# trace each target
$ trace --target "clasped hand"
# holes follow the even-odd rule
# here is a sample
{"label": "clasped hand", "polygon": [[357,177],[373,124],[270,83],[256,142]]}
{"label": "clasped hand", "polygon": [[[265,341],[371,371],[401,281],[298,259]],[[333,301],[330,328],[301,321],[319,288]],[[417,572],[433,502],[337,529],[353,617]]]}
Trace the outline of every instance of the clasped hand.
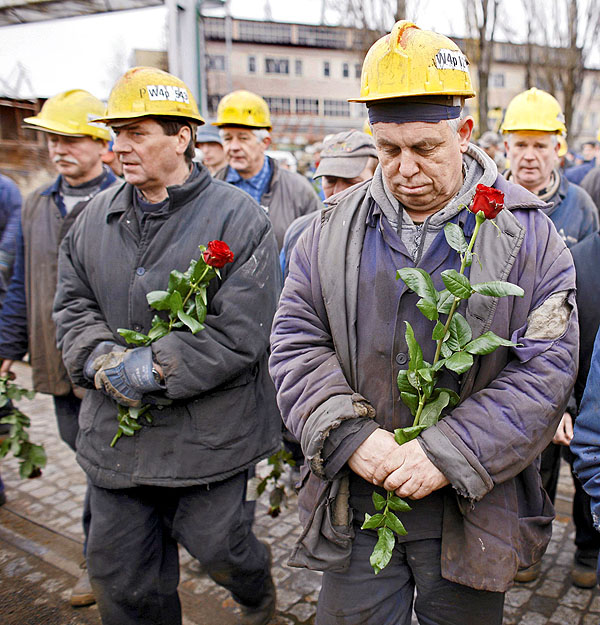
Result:
{"label": "clasped hand", "polygon": [[396,444],[393,433],[379,429],[374,432],[361,444],[350,458],[348,463],[351,469],[366,480],[389,491],[394,491],[399,497],[415,499],[420,499],[450,483],[446,477],[429,459],[416,439],[402,445]]}

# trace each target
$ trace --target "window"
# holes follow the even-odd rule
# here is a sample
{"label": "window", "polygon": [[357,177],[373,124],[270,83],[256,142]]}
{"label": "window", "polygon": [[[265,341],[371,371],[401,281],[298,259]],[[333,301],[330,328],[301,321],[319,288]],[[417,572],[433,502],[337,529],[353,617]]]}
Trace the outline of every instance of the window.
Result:
{"label": "window", "polygon": [[356,63],[355,66],[355,78],[360,79],[361,77],[361,73],[362,67],[360,63]]}
{"label": "window", "polygon": [[342,68],[342,72],[343,78],[348,78],[349,76],[349,64],[347,63],[343,63]]}
{"label": "window", "polygon": [[316,26],[298,25],[298,41],[299,45],[314,47],[339,48],[343,48],[347,47],[346,37],[346,33],[344,29],[340,29],[324,26]]}
{"label": "window", "polygon": [[290,98],[272,97],[266,97],[264,98],[267,103],[269,107],[270,112],[274,114],[291,114],[291,103]]}
{"label": "window", "polygon": [[303,70],[303,64],[301,59],[296,59],[295,62],[295,75],[298,76],[302,76]]}
{"label": "window", "polygon": [[256,57],[252,56],[248,56],[248,73],[252,74],[256,73]]}
{"label": "window", "polygon": [[318,115],[319,111],[318,100],[314,99],[296,98],[296,114],[309,114]]}
{"label": "window", "polygon": [[330,63],[326,61],[323,64],[323,76],[325,77],[329,77],[330,75]]}
{"label": "window", "polygon": [[248,21],[239,21],[238,26],[239,30],[238,37],[240,41],[270,43],[278,43],[287,44],[291,43],[291,34],[292,30],[290,25],[286,24],[268,22]]}
{"label": "window", "polygon": [[289,74],[289,63],[288,59],[265,58],[265,72],[268,74]]}
{"label": "window", "polygon": [[489,86],[497,88],[505,88],[505,77],[503,73],[491,73],[489,79]]}
{"label": "window", "polygon": [[350,117],[350,103],[344,100],[332,100],[324,99],[324,115],[329,116]]}
{"label": "window", "polygon": [[207,69],[210,70],[221,71],[225,71],[226,67],[225,60],[225,55],[207,55]]}

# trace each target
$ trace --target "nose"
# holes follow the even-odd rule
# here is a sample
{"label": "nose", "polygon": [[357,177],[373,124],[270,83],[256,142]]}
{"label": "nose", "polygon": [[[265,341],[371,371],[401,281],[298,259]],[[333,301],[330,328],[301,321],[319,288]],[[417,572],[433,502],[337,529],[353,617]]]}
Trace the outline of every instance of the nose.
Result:
{"label": "nose", "polygon": [[66,154],[67,152],[67,148],[68,144],[64,141],[62,137],[58,136],[56,137],[53,147],[54,151],[58,154]]}
{"label": "nose", "polygon": [[131,147],[124,133],[119,133],[115,138],[113,144],[113,152],[116,154],[123,153],[131,151]]}
{"label": "nose", "polygon": [[400,174],[403,178],[408,179],[418,173],[419,169],[416,161],[412,155],[408,151],[406,154],[402,154],[400,158],[399,168],[398,169]]}

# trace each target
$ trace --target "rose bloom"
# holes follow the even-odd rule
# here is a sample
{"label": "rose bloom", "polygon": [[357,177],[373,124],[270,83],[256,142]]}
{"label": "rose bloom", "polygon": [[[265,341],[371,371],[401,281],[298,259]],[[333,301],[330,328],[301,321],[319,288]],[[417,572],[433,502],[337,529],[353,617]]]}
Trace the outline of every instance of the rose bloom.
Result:
{"label": "rose bloom", "polygon": [[469,208],[470,211],[476,214],[481,210],[484,214],[486,219],[494,219],[504,207],[504,194],[497,189],[480,184],[476,186],[476,192],[472,202]]}
{"label": "rose bloom", "polygon": [[218,240],[215,240],[208,243],[207,248],[202,255],[203,259],[206,264],[215,268],[221,268],[226,264],[232,262],[234,258],[234,254],[226,243]]}

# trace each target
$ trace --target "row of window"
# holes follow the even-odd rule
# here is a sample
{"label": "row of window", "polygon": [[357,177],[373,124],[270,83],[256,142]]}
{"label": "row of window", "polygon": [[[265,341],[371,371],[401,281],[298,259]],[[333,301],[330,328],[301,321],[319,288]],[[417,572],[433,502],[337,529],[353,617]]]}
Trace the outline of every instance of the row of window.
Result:
{"label": "row of window", "polygon": [[[303,59],[295,59],[292,64],[289,58],[264,57],[264,73],[270,75],[291,75],[292,67],[295,76],[303,76]],[[362,65],[359,63],[352,64],[344,61],[341,65],[341,78],[350,78],[351,73],[355,79],[360,79]],[[224,55],[207,55],[207,67],[209,70],[222,71],[226,71],[226,61]],[[248,60],[247,69],[249,74],[256,74],[258,68],[256,56],[248,56]],[[332,77],[332,65],[330,61],[323,61],[322,66],[322,74],[324,78]]]}
{"label": "row of window", "polygon": [[[288,97],[271,97],[265,96],[264,98],[267,103],[272,114],[323,115],[329,117],[363,117],[365,114],[364,104],[350,103],[345,100],[325,99],[321,101],[315,98],[297,98],[293,99]],[[214,116],[219,101],[222,96],[216,95],[210,95],[208,100],[209,114]]]}

